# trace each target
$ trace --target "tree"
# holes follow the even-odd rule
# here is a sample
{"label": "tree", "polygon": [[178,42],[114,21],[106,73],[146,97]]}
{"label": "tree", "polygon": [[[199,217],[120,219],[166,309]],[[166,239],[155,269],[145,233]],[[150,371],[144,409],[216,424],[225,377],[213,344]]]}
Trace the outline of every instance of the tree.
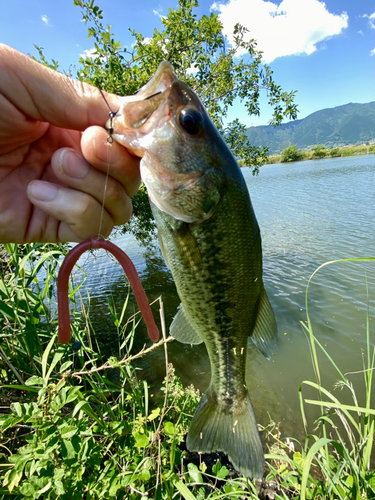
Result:
{"label": "tree", "polygon": [[312,158],[319,159],[323,158],[327,155],[327,151],[324,145],[317,145],[312,148]]}
{"label": "tree", "polygon": [[337,157],[341,156],[341,152],[340,152],[339,148],[334,148],[330,150],[329,150],[328,154],[332,157]]}
{"label": "tree", "polygon": [[[193,12],[198,6],[197,0],[180,0],[177,9],[169,9],[169,14],[161,19],[163,30],[155,29],[151,38],[146,38],[141,34],[130,29],[135,42],[130,49],[122,46],[121,41],[116,41],[109,24],[105,27],[102,23],[103,11],[95,4],[95,0],[74,0],[74,4],[82,9],[83,20],[89,24],[89,37],[94,37],[95,57],[80,58],[81,67],[78,71],[78,78],[111,92],[121,95],[133,94],[151,78],[161,61],[166,60],[172,64],[179,78],[188,84],[199,96],[214,122],[223,135],[235,156],[247,165],[254,167],[253,174],[265,163],[268,148],[259,148],[251,146],[245,132],[247,128],[237,119],[225,126],[224,121],[229,108],[236,98],[240,99],[250,115],[260,115],[259,96],[262,89],[267,92],[269,104],[273,107],[272,123],[275,127],[286,117],[294,120],[297,115],[297,106],[294,102],[295,91],[285,92],[273,81],[273,73],[269,66],[262,63],[262,52],[258,50],[256,40],[245,41],[247,30],[238,23],[234,29],[234,45],[230,47],[222,33],[222,25],[216,12],[199,17]],[[136,217],[131,225],[138,237],[145,236],[150,227],[151,213],[146,202],[147,196],[145,191],[141,190],[133,199],[134,213]],[[239,49],[246,52],[244,56],[236,57]]]}
{"label": "tree", "polygon": [[286,162],[290,162],[299,161],[303,159],[304,159],[304,153],[301,151],[297,150],[296,145],[291,145],[282,151],[281,156],[281,161],[282,163]]}

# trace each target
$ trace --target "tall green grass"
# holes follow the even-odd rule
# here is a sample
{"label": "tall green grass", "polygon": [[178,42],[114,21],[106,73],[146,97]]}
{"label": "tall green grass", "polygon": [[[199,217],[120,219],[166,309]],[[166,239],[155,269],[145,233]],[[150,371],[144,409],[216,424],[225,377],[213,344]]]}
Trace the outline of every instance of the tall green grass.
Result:
{"label": "tall green grass", "polygon": [[[363,356],[363,364],[362,371],[366,397],[364,407],[360,406],[355,389],[350,379],[351,373],[344,374],[337,365],[333,358],[315,336],[308,306],[309,288],[314,277],[323,267],[341,262],[352,262],[375,261],[371,259],[347,259],[327,262],[319,267],[311,276],[307,285],[305,300],[307,323],[301,322],[309,342],[312,362],[317,382],[303,381],[299,388],[301,413],[307,436],[304,443],[296,443],[289,440],[285,442],[278,441],[276,448],[282,452],[283,458],[276,453],[268,455],[268,459],[280,461],[280,467],[271,466],[271,476],[279,481],[286,491],[300,491],[299,499],[303,500],[312,498],[349,500],[354,499],[375,499],[374,441],[375,409],[371,398],[375,363],[375,350],[374,339],[370,331],[369,295],[367,286],[366,343],[366,351]],[[336,372],[338,379],[336,386],[349,394],[353,401],[352,405],[344,404],[329,390],[322,386],[319,354],[327,359]],[[315,431],[310,433],[304,405],[312,405],[320,407],[321,413],[315,424]],[[303,393],[304,387],[311,387],[316,391],[317,399],[304,399]]]}
{"label": "tall green grass", "polygon": [[[139,315],[127,318],[126,305],[118,312],[111,305],[111,318],[118,332],[118,356],[106,359],[100,351],[94,327],[90,321],[89,308],[78,304],[83,287],[72,280],[70,292],[73,305],[72,343],[62,347],[57,342],[57,322],[55,306],[55,282],[60,260],[66,249],[57,246],[29,245],[22,247],[6,245],[7,257],[0,268],[1,384],[0,499],[149,499],[267,499],[352,499],[375,498],[375,473],[370,459],[374,454],[374,411],[371,396],[375,356],[368,311],[367,315],[366,348],[362,369],[367,398],[361,407],[348,374],[344,374],[314,335],[307,299],[311,280],[321,266],[310,279],[306,293],[307,325],[302,324],[308,338],[317,381],[303,381],[299,389],[302,417],[306,430],[306,439],[301,443],[292,438],[281,438],[279,429],[273,422],[261,431],[269,445],[264,481],[254,482],[235,473],[222,457],[206,457],[187,453],[184,442],[200,394],[192,387],[183,387],[168,360],[168,343],[173,340],[165,334],[162,301],[158,300],[153,307],[158,306],[163,337],[156,346],[146,346],[139,352],[134,352],[133,342]],[[158,396],[145,380],[140,380],[133,360],[156,348],[164,349],[166,376]],[[344,404],[321,384],[319,356],[327,358],[336,371],[340,386],[352,396],[353,405]],[[305,405],[320,406],[321,413],[312,431],[306,416]],[[305,399],[303,390],[308,387],[316,391],[316,399]]]}

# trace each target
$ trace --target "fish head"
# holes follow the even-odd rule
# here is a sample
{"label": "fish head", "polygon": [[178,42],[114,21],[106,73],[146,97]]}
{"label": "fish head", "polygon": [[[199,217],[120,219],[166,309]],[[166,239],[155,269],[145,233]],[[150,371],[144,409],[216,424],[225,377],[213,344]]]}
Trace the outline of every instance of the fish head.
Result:
{"label": "fish head", "polygon": [[178,79],[169,63],[163,61],[152,78],[135,96],[120,97],[120,109],[113,120],[113,139],[123,145],[132,153],[141,158],[141,177],[146,186],[150,200],[160,209],[177,219],[188,223],[207,220],[213,214],[222,194],[224,179],[218,160],[218,145],[223,143],[220,135],[211,121],[204,107],[194,92],[185,84]]}

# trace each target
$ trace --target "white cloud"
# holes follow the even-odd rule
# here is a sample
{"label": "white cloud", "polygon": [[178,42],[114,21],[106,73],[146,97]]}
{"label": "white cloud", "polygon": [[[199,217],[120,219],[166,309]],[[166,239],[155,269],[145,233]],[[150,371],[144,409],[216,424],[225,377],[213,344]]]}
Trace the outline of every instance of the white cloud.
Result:
{"label": "white cloud", "polygon": [[153,10],[153,14],[161,18],[166,17],[162,15],[163,9],[161,5],[159,4],[158,8],[154,9]]}
{"label": "white cloud", "polygon": [[44,22],[46,25],[50,25],[49,19],[47,15],[41,15],[41,19],[43,23]]}
{"label": "white cloud", "polygon": [[362,16],[369,19],[369,24],[371,28],[375,29],[375,12],[369,15],[365,14]]}
{"label": "white cloud", "polygon": [[248,38],[254,38],[258,43],[257,48],[262,51],[265,62],[269,63],[279,57],[293,55],[311,54],[316,51],[318,43],[342,32],[348,25],[348,16],[346,12],[336,15],[329,12],[324,2],[317,0],[282,0],[279,5],[268,0],[251,0],[251,7],[249,0],[230,0],[228,4],[214,3],[211,8],[219,11],[220,19],[223,25],[223,31],[231,43],[234,25],[238,22],[250,30]]}
{"label": "white cloud", "polygon": [[84,52],[78,55],[81,55],[79,56],[85,59],[87,58],[92,59],[96,59],[100,57],[101,62],[102,61],[106,61],[108,60],[108,56],[99,56],[99,54],[97,52],[95,47],[92,47],[94,48],[84,50]]}
{"label": "white cloud", "polygon": [[[369,15],[365,14],[361,17],[365,18],[368,18],[369,20],[369,24],[372,29],[375,29],[375,12]],[[373,56],[375,56],[375,47],[374,49],[370,51],[370,55]]]}
{"label": "white cloud", "polygon": [[80,54],[80,57],[84,58],[95,59],[99,57],[99,56],[97,53],[96,48],[90,48],[92,49],[88,49],[84,50],[84,52]]}

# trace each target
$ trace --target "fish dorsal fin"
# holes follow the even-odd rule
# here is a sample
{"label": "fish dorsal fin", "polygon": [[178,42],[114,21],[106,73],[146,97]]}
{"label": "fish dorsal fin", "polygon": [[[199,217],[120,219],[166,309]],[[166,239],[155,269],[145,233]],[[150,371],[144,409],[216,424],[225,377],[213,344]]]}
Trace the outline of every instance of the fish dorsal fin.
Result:
{"label": "fish dorsal fin", "polygon": [[277,336],[277,328],[275,316],[265,290],[263,286],[259,299],[258,312],[254,327],[250,339],[265,357],[269,360],[272,355],[276,346]]}
{"label": "fish dorsal fin", "polygon": [[178,308],[177,312],[170,327],[170,335],[177,340],[182,343],[190,344],[195,345],[202,343],[202,340],[199,335],[193,327],[190,322],[186,316],[186,315],[183,307],[181,303]]}

